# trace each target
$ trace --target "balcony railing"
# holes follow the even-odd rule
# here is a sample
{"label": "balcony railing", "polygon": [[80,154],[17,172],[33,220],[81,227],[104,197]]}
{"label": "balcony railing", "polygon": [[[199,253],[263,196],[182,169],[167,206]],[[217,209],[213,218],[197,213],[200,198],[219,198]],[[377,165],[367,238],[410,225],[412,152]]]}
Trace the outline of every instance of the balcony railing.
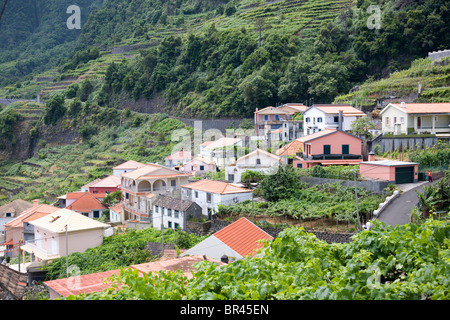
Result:
{"label": "balcony railing", "polygon": [[361,159],[362,157],[361,155],[343,154],[327,154],[311,155],[307,157],[305,154],[296,154],[306,160],[344,160]]}
{"label": "balcony railing", "polygon": [[25,246],[29,249],[36,252],[40,253],[48,257],[48,258],[52,258],[59,257],[59,253],[57,250],[57,249],[50,251],[36,245],[36,241],[43,241],[41,240],[27,240],[29,241],[25,241]]}

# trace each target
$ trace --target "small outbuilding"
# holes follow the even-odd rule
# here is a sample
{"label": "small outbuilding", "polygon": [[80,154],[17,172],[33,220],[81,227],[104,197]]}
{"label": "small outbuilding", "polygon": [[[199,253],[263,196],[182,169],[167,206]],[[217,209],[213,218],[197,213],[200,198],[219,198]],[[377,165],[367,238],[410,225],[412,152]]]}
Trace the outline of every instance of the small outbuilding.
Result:
{"label": "small outbuilding", "polygon": [[360,163],[360,176],[368,178],[378,180],[385,180],[397,184],[413,183],[418,181],[418,163],[412,162],[407,162],[392,160],[382,160],[378,161],[369,161]]}

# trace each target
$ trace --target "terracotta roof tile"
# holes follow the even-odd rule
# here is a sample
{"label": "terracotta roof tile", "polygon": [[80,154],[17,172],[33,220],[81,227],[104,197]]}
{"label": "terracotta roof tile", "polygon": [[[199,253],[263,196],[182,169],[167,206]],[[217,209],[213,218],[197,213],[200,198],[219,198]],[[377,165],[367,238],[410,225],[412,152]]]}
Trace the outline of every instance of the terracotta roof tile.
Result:
{"label": "terracotta roof tile", "polygon": [[75,201],[73,203],[66,207],[67,209],[76,211],[80,213],[90,212],[92,210],[105,210],[106,208],[94,195],[88,192],[85,192],[82,196]]}
{"label": "terracotta roof tile", "polygon": [[392,103],[390,104],[394,106],[401,110],[403,110],[407,113],[416,114],[414,113],[427,114],[446,113],[450,113],[450,103],[404,103],[405,107],[402,107],[400,103]]}
{"label": "terracotta roof tile", "polygon": [[28,220],[26,222],[32,221],[36,219],[41,218],[42,216],[50,214],[60,209],[60,208],[45,204],[39,204],[41,205],[34,206],[29,209],[26,210],[14,219],[4,225],[12,228],[19,227],[19,228],[23,227],[23,224],[24,220]]}
{"label": "terracotta roof tile", "polygon": [[263,244],[258,241],[261,240],[271,240],[274,238],[244,217],[240,219],[215,233],[212,235],[214,236],[239,254],[244,257],[248,255],[252,256],[257,253],[255,250],[262,248]]}
{"label": "terracotta roof tile", "polygon": [[186,188],[218,194],[225,194],[242,193],[253,192],[253,190],[239,187],[233,185],[225,182],[206,179],[201,180],[188,184],[180,186]]}
{"label": "terracotta roof tile", "polygon": [[131,169],[136,169],[145,166],[145,164],[143,163],[138,162],[133,160],[129,160],[113,168],[113,170],[116,169],[116,170]]}
{"label": "terracotta roof tile", "polygon": [[98,181],[90,185],[89,187],[98,188],[110,188],[119,187],[121,184],[121,178],[118,177],[113,175],[109,175],[108,177],[101,179]]}

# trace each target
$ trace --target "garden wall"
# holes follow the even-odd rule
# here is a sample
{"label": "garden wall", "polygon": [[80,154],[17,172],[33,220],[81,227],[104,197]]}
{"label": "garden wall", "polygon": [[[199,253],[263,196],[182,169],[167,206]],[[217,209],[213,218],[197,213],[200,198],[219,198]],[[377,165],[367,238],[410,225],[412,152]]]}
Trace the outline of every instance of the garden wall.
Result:
{"label": "garden wall", "polygon": [[357,185],[359,187],[361,187],[378,194],[382,194],[384,189],[391,183],[388,181],[358,181],[335,179],[324,178],[308,177],[302,176],[300,179],[305,182],[312,186],[313,185],[321,184],[336,183],[334,182],[340,183],[345,187]]}

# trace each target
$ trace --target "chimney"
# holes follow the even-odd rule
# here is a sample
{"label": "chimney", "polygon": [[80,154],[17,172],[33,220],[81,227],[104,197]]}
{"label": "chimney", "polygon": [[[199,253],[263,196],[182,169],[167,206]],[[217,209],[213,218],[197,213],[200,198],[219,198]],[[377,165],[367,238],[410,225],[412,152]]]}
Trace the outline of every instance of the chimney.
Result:
{"label": "chimney", "polygon": [[372,152],[371,151],[368,155],[368,161],[375,161],[375,154]]}
{"label": "chimney", "polygon": [[343,111],[341,110],[339,110],[338,123],[338,130],[342,130],[343,126]]}
{"label": "chimney", "polygon": [[404,108],[406,107],[405,103],[403,100],[401,103],[401,107]]}
{"label": "chimney", "polygon": [[35,207],[39,205],[39,199],[34,199],[33,202],[33,207]]}

